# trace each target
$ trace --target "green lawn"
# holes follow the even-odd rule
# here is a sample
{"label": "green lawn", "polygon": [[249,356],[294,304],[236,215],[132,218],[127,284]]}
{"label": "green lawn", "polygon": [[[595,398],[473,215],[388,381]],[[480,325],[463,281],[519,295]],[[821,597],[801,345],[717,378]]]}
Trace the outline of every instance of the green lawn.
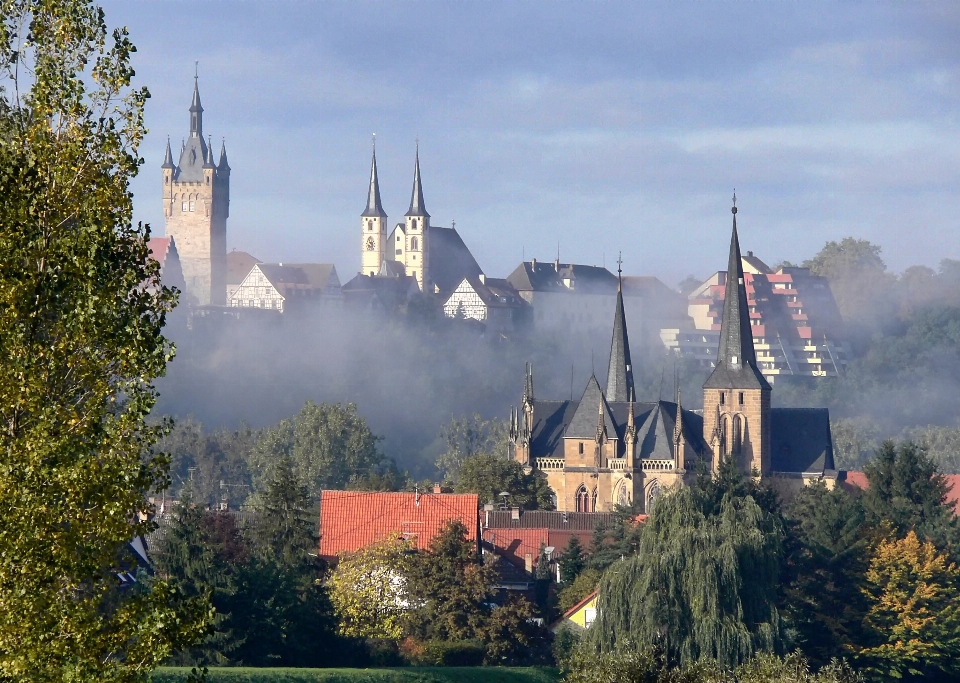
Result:
{"label": "green lawn", "polygon": [[[207,679],[210,683],[557,683],[559,677],[555,670],[538,668],[476,667],[418,667],[383,669],[316,669],[223,667],[210,669]],[[157,670],[152,677],[153,683],[182,683],[187,677],[190,669],[166,667]]]}

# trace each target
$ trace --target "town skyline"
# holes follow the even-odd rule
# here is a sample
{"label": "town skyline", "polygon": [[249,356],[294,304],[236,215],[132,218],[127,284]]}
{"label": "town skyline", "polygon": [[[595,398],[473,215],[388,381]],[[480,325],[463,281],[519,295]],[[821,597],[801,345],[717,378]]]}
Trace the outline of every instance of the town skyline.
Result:
{"label": "town skyline", "polygon": [[504,276],[524,257],[554,258],[559,244],[562,260],[609,266],[622,250],[627,272],[656,275],[672,285],[689,273],[701,278],[721,268],[727,206],[734,187],[739,192],[744,245],[770,262],[810,258],[825,241],[851,235],[879,243],[892,270],[958,256],[950,238],[957,210],[956,77],[949,36],[958,19],[951,7],[825,6],[814,16],[804,7],[758,8],[752,5],[681,6],[600,4],[583,14],[576,5],[473,6],[361,4],[345,6],[230,3],[243,11],[219,12],[217,4],[107,3],[107,12],[138,35],[137,75],[151,86],[142,174],[134,181],[135,216],[162,231],[162,212],[155,193],[167,134],[175,142],[185,134],[194,61],[198,59],[209,132],[225,138],[235,172],[228,248],[244,249],[269,262],[297,258],[336,263],[345,276],[359,270],[354,229],[365,198],[371,134],[377,132],[384,206],[393,225],[408,205],[415,141],[419,136],[425,197],[437,225],[456,224],[487,273]]}

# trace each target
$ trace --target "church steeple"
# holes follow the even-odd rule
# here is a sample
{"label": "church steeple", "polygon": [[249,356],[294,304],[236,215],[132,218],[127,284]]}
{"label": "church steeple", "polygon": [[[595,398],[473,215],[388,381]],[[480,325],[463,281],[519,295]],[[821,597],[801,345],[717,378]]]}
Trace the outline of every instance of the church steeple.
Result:
{"label": "church steeple", "polygon": [[195,79],[193,95],[191,106],[189,110],[190,114],[190,137],[198,137],[202,139],[203,135],[202,124],[202,118],[203,108],[201,104],[198,86],[198,76],[195,75]]}
{"label": "church steeple", "polygon": [[[377,217],[386,218],[387,216],[382,206],[378,178],[375,142],[374,143],[372,158],[370,180],[368,194],[368,199],[365,210],[361,215],[363,217]],[[417,173],[417,179],[419,179],[419,167]]]}
{"label": "church steeple", "polygon": [[632,368],[622,292],[622,261],[618,261],[618,288],[607,380],[606,393],[607,400],[613,402],[627,402],[633,394],[634,386]]}
{"label": "church steeple", "polygon": [[421,178],[419,162],[419,151],[417,146],[415,168],[415,173],[410,206],[405,216],[408,217],[422,217],[429,218],[430,214],[426,212],[421,182]]}
{"label": "church steeple", "polygon": [[726,281],[720,340],[715,368],[703,388],[771,389],[757,366],[738,237],[736,217],[737,213],[735,193],[732,210],[733,224]]}

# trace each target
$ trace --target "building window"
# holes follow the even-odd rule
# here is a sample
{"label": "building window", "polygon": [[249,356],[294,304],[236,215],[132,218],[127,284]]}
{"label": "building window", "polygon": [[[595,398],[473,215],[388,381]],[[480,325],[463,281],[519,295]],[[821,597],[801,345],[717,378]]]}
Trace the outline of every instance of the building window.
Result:
{"label": "building window", "polygon": [[647,492],[645,511],[646,514],[651,514],[655,506],[657,498],[660,496],[661,490],[659,482],[657,480],[653,480],[650,485]]}
{"label": "building window", "polygon": [[725,392],[720,392],[720,405],[725,405]]}
{"label": "building window", "polygon": [[733,418],[733,434],[732,453],[739,455],[742,447],[742,417],[736,414]]}
{"label": "building window", "polygon": [[396,237],[396,241],[399,242],[400,242],[400,237],[398,234]]}
{"label": "building window", "polygon": [[578,451],[580,455],[583,455],[584,451],[584,446],[583,442],[579,442],[578,447]]}
{"label": "building window", "polygon": [[190,212],[194,212],[195,210],[195,203],[194,201],[190,201],[189,204],[189,210]]}
{"label": "building window", "polygon": [[187,212],[188,210],[188,204],[185,200],[183,203],[182,201],[182,212]]}
{"label": "building window", "polygon": [[419,249],[419,243],[418,238],[415,236],[411,238],[411,245],[410,249],[415,251]]}
{"label": "building window", "polygon": [[743,392],[739,392],[738,399],[741,406],[744,404],[744,394]]}
{"label": "building window", "polygon": [[589,506],[590,500],[589,494],[585,486],[581,485],[577,490],[576,495],[576,512],[590,512]]}

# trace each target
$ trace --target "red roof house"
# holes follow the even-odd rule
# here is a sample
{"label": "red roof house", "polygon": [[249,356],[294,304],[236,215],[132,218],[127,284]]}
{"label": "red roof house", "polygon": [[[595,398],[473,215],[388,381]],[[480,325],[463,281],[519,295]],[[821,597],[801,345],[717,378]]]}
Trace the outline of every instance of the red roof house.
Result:
{"label": "red roof house", "polygon": [[[960,515],[960,475],[954,474],[944,474],[948,487],[947,502],[952,504],[955,514]],[[865,490],[870,486],[866,476],[864,472],[848,471],[845,473],[845,477],[840,484],[846,488],[856,487]]]}
{"label": "red roof house", "polygon": [[320,509],[320,532],[319,555],[327,559],[332,559],[358,550],[389,535],[398,534],[407,539],[415,540],[419,549],[425,549],[449,520],[460,520],[466,526],[468,539],[479,543],[478,495],[474,494],[412,493],[390,493],[326,490],[321,492]]}

